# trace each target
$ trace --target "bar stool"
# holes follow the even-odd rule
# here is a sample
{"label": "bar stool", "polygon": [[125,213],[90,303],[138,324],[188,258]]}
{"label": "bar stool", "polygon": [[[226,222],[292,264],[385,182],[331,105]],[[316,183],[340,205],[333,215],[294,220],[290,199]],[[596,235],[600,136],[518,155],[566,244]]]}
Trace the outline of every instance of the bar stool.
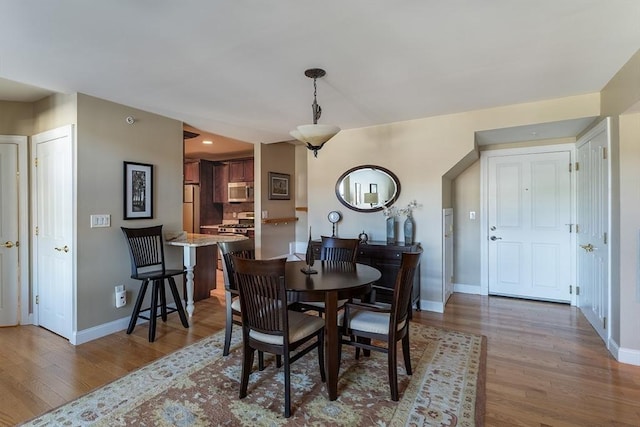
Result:
{"label": "bar stool", "polygon": [[[186,274],[186,270],[173,269],[168,271],[165,267],[164,252],[164,246],[162,238],[162,225],[143,228],[129,228],[121,227],[126,237],[130,251],[131,267],[131,278],[142,282],[126,334],[131,334],[135,328],[138,317],[149,321],[149,342],[153,342],[155,338],[156,319],[160,316],[165,323],[169,313],[178,312],[182,325],[186,328],[190,327],[173,277]],[[177,308],[167,307],[164,283],[167,280]],[[152,283],[151,305],[147,308],[141,309],[147,288],[150,282]],[[158,305],[161,309],[158,315]],[[141,314],[148,311],[148,315]]]}

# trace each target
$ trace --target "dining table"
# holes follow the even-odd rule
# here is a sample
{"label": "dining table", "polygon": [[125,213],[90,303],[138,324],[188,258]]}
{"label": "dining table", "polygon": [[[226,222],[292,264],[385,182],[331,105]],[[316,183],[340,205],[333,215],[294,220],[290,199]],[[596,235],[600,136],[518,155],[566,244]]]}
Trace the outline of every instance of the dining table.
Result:
{"label": "dining table", "polygon": [[323,301],[325,305],[325,359],[327,387],[329,399],[336,400],[338,395],[337,391],[340,357],[341,335],[338,328],[338,301],[364,295],[370,292],[372,284],[381,278],[381,272],[375,268],[364,264],[347,262],[327,261],[315,262],[311,268],[316,272],[310,275],[302,270],[308,270],[306,262],[302,261],[286,262],[285,279],[287,291],[296,301]]}
{"label": "dining table", "polygon": [[[186,271],[186,310],[189,317],[192,317],[195,309],[194,302],[194,268],[196,264],[196,248],[204,246],[216,245],[221,242],[244,240],[249,238],[241,234],[231,235],[215,235],[192,233],[182,233],[176,236],[167,237],[165,240],[167,245],[183,247],[183,260]],[[215,259],[211,262],[217,262]]]}

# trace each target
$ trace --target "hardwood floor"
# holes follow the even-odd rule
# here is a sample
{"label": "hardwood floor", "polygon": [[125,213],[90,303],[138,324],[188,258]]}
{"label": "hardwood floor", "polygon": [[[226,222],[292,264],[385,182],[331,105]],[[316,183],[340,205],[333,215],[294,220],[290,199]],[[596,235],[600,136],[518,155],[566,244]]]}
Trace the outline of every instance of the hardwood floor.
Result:
{"label": "hardwood floor", "polygon": [[[454,294],[448,304],[445,314],[426,312],[415,313],[414,321],[442,327],[486,335],[488,339],[485,425],[492,426],[640,426],[640,367],[617,363],[609,354],[602,342],[578,310],[566,305],[494,297]],[[0,425],[13,425],[27,420],[107,383],[160,357],[221,329],[225,323],[223,301],[214,297],[196,303],[196,310],[189,329],[184,329],[174,314],[166,324],[158,323],[156,343],[147,343],[147,325],[139,325],[130,337],[124,331],[75,347],[65,340],[38,327],[28,326],[0,329]]]}

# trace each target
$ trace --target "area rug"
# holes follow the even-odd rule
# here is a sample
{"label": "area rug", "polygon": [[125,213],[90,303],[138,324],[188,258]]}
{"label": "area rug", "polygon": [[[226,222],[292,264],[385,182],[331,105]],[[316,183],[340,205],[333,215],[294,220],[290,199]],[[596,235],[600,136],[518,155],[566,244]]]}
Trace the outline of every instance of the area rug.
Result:
{"label": "area rug", "polygon": [[162,358],[107,385],[24,424],[30,426],[264,426],[483,426],[486,337],[416,324],[412,324],[410,340],[413,375],[407,376],[399,353],[398,377],[400,402],[391,402],[387,373],[386,354],[376,352],[355,361],[353,348],[344,346],[340,370],[337,401],[329,401],[325,387],[320,378],[315,350],[292,364],[291,373],[292,416],[286,420],[283,415],[284,389],[283,369],[276,368],[275,358],[266,356],[264,371],[255,370],[250,376],[248,396],[240,400],[238,396],[242,354],[240,328],[235,328],[230,356],[222,356],[224,333],[220,332]]}

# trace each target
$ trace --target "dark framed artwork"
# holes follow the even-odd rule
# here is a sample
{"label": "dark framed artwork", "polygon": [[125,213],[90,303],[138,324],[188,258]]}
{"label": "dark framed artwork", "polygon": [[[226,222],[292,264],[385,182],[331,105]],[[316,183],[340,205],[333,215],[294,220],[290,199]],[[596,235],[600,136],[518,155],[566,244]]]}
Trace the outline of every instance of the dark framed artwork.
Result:
{"label": "dark framed artwork", "polygon": [[268,172],[268,198],[271,200],[290,200],[290,175],[286,174],[273,172]]}
{"label": "dark framed artwork", "polygon": [[124,220],[139,219],[148,219],[153,218],[153,165],[149,164],[129,162],[124,161],[124,187],[123,191],[124,203]]}

